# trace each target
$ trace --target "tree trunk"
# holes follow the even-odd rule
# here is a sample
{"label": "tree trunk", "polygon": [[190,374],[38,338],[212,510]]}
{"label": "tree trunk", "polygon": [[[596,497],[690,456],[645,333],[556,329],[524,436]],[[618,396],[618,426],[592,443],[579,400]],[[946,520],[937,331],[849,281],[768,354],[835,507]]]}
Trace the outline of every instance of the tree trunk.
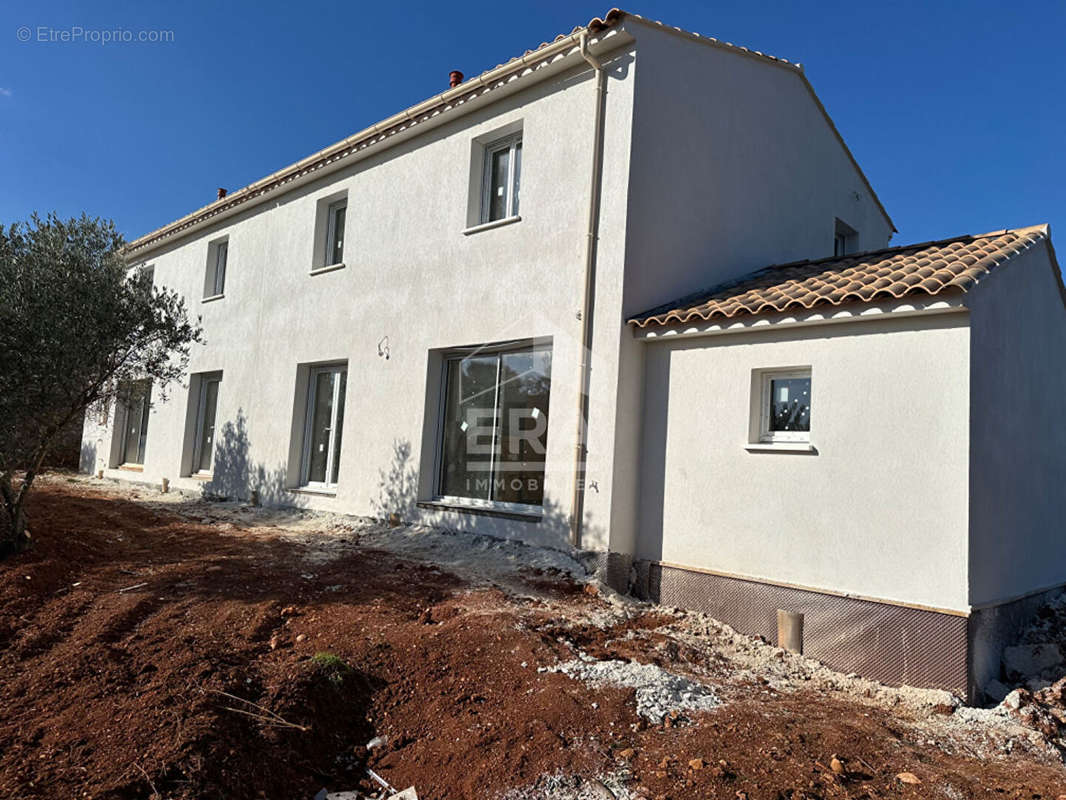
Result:
{"label": "tree trunk", "polygon": [[27,528],[27,520],[24,512],[23,503],[25,496],[25,492],[21,491],[16,494],[12,489],[9,475],[4,475],[0,480],[0,495],[2,495],[4,514],[0,522],[0,561],[11,555],[24,552],[32,546],[32,540]]}
{"label": "tree trunk", "polygon": [[20,508],[15,518],[6,515],[0,524],[0,561],[11,555],[24,552],[31,547],[32,540],[26,528],[26,519]]}

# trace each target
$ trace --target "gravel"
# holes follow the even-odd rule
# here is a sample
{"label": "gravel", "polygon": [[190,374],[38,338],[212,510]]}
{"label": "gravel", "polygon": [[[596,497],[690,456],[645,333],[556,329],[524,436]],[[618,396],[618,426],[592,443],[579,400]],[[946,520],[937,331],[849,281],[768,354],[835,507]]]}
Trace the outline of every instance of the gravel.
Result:
{"label": "gravel", "polygon": [[667,716],[678,712],[711,710],[722,704],[716,693],[709,688],[653,665],[615,660],[599,661],[585,657],[542,669],[546,671],[561,673],[594,686],[612,686],[635,689],[637,713],[649,721],[657,724],[662,722]]}

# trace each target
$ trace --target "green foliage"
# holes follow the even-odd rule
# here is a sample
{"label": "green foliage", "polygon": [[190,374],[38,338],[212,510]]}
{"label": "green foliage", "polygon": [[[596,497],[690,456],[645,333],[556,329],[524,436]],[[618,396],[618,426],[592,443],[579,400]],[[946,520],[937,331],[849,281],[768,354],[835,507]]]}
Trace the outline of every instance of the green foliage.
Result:
{"label": "green foliage", "polygon": [[327,652],[318,652],[312,657],[311,662],[319,673],[323,675],[336,687],[342,686],[347,676],[354,672],[351,666],[337,655]]}
{"label": "green foliage", "polygon": [[[148,378],[162,391],[185,373],[191,344],[201,341],[200,327],[189,319],[182,298],[176,292],[154,288],[149,273],[130,269],[123,256],[123,240],[112,222],[89,217],[61,220],[53,214],[0,228],[0,487],[6,519],[0,519],[0,555],[26,546],[23,500],[58,433],[95,403],[111,403],[123,382]],[[14,483],[17,471],[24,475],[17,491]]]}

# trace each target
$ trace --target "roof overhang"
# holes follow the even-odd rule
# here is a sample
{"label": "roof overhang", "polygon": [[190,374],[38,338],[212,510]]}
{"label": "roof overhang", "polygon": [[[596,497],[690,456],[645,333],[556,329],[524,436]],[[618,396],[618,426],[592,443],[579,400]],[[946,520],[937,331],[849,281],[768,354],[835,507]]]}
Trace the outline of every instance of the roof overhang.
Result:
{"label": "roof overhang", "polygon": [[581,36],[587,34],[589,51],[598,58],[636,40],[619,25],[626,15],[615,8],[602,19],[596,18],[586,25],[479,75],[365,129],[129,243],[124,250],[127,262],[143,261],[155,250],[206,227],[270,201],[283,193],[352,165],[363,159],[523,89],[585,63],[578,48]]}
{"label": "roof overhang", "polygon": [[632,327],[634,338],[646,341],[666,340],[795,328],[913,317],[967,312],[964,293],[960,291],[932,296],[909,296],[898,301],[868,304],[856,303],[841,306],[825,305],[806,310],[773,314],[746,315],[730,318],[717,317],[707,320],[643,328]]}

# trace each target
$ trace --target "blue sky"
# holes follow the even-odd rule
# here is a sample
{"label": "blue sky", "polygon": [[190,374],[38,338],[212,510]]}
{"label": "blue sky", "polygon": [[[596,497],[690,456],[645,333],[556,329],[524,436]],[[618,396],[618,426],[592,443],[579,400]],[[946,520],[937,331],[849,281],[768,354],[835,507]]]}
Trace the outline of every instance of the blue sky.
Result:
{"label": "blue sky", "polygon": [[[110,216],[129,238],[136,237],[211,201],[218,186],[236,189],[445,88],[451,68],[474,75],[607,11],[608,5],[582,2],[456,3],[169,2],[6,2],[0,10],[0,223],[23,219],[33,211]],[[1066,2],[955,3],[647,2],[626,9],[675,25],[800,62],[899,229],[895,244],[1044,222],[1066,232],[1066,57]],[[80,28],[84,31],[170,31],[172,41],[155,43],[80,41],[38,41]],[[30,42],[19,41],[21,27],[29,28]]]}

